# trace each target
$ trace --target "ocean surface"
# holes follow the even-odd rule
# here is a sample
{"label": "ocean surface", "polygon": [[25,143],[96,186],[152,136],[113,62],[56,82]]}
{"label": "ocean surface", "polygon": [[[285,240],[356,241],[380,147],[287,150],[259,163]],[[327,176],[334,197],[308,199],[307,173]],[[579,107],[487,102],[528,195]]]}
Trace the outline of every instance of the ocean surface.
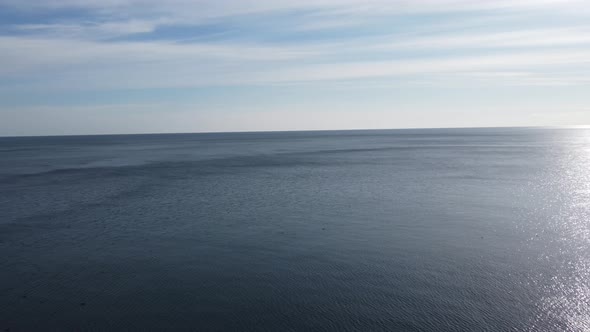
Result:
{"label": "ocean surface", "polygon": [[227,331],[590,331],[590,129],[561,128],[545,129],[509,128],[505,129],[455,129],[92,136],[0,138],[0,331],[113,331],[118,330]]}

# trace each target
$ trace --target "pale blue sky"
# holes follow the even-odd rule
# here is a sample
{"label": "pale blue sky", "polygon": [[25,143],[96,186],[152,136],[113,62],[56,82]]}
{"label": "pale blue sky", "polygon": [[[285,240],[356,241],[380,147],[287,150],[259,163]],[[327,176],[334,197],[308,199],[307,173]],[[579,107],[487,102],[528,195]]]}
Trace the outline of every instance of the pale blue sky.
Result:
{"label": "pale blue sky", "polygon": [[73,134],[270,130],[561,125],[590,125],[590,2],[579,0],[301,0],[297,1],[259,0],[58,0],[46,1],[0,0],[0,136]]}

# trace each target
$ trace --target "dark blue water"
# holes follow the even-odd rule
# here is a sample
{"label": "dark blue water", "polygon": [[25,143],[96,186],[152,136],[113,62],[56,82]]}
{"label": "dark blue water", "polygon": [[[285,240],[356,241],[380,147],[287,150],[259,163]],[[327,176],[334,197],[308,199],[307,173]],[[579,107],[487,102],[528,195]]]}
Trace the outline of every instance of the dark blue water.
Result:
{"label": "dark blue water", "polygon": [[459,130],[413,130],[104,136],[0,138],[0,328],[12,331],[150,330],[249,331],[577,331],[590,330],[590,129],[463,129]]}

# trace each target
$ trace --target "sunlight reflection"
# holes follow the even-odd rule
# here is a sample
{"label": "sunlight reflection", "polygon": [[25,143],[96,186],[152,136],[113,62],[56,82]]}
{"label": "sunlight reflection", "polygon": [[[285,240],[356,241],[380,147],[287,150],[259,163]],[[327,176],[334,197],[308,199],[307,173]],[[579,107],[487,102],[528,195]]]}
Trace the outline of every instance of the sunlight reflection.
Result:
{"label": "sunlight reflection", "polygon": [[[543,287],[546,295],[541,305],[542,315],[549,316],[556,326],[550,327],[574,331],[585,331],[590,330],[590,166],[590,129],[579,129],[569,133],[567,139],[561,140],[561,156],[553,173],[553,180],[550,186],[557,190],[559,205],[558,213],[553,217],[548,226],[554,229],[559,234],[555,244],[559,248],[554,248],[559,254],[552,257],[551,282]],[[535,328],[543,328],[541,325]]]}

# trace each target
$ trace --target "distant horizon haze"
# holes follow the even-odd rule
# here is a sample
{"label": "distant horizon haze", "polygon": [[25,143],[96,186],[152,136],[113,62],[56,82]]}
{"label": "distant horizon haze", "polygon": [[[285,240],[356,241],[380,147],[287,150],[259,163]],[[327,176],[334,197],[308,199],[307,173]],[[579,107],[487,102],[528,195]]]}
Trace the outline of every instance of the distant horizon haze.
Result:
{"label": "distant horizon haze", "polygon": [[53,137],[86,136],[116,136],[139,135],[188,135],[211,134],[245,134],[268,133],[291,133],[336,132],[349,132],[386,131],[417,131],[440,130],[470,130],[487,129],[491,130],[496,129],[582,129],[590,129],[590,125],[563,125],[561,126],[501,126],[479,127],[416,127],[394,128],[355,128],[333,129],[305,129],[283,130],[253,130],[231,131],[207,131],[185,132],[133,132],[127,133],[123,132],[109,133],[60,134],[38,135],[24,135],[0,136],[0,138],[15,138],[38,137]]}

